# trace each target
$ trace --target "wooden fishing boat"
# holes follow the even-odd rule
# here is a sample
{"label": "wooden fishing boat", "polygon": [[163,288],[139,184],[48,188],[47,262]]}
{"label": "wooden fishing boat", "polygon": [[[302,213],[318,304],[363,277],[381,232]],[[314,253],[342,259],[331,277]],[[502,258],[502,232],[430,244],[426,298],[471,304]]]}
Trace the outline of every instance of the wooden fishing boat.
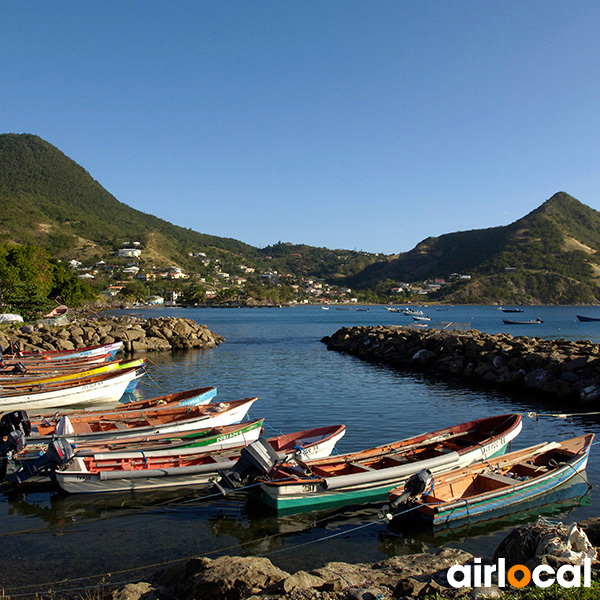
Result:
{"label": "wooden fishing boat", "polygon": [[54,373],[58,374],[78,370],[84,370],[93,365],[97,365],[106,362],[111,362],[112,352],[102,354],[71,358],[66,357],[62,359],[48,360],[38,357],[26,357],[18,359],[8,359],[4,356],[0,355],[0,375],[6,375],[20,372],[24,372],[28,374],[49,373]]}
{"label": "wooden fishing boat", "polygon": [[31,357],[43,358],[45,360],[60,360],[66,358],[72,358],[89,356],[110,353],[112,359],[123,346],[123,341],[108,344],[85,347],[79,349],[69,350],[45,351],[11,351],[10,348],[3,353],[4,359],[13,359],[18,360]]}
{"label": "wooden fishing boat", "polygon": [[36,421],[57,423],[65,414],[72,418],[78,415],[88,416],[93,415],[100,417],[103,415],[113,413],[121,413],[124,411],[168,408],[201,405],[207,404],[217,395],[217,388],[213,386],[209,387],[197,388],[136,401],[121,402],[112,408],[93,409],[62,411],[49,414],[44,414],[36,417]]}
{"label": "wooden fishing boat", "polygon": [[48,313],[44,315],[43,314],[43,318],[47,318],[52,319],[61,317],[65,316],[68,312],[68,307],[65,305],[59,305],[52,310]]}
{"label": "wooden fishing boat", "polygon": [[226,425],[242,421],[257,398],[253,397],[235,401],[193,406],[178,406],[163,408],[151,408],[140,410],[113,410],[102,413],[63,415],[58,421],[38,420],[31,420],[31,435],[27,437],[27,444],[48,441],[54,438],[64,438],[71,442],[120,439],[143,436],[158,433],[176,433],[182,431]]}
{"label": "wooden fishing boat", "polygon": [[513,414],[485,418],[354,453],[339,455],[326,459],[305,461],[301,466],[283,465],[272,470],[260,483],[255,493],[258,499],[277,511],[286,512],[385,500],[390,489],[402,484],[413,474],[425,468],[435,473],[471,463],[503,453],[508,445],[520,432],[522,426],[521,415]]}
{"label": "wooden fishing boat", "polygon": [[136,368],[143,367],[145,363],[145,359],[141,358],[127,361],[119,360],[107,362],[97,365],[92,365],[85,369],[71,369],[65,368],[59,373],[32,373],[28,371],[21,373],[12,373],[9,375],[0,375],[0,389],[5,390],[20,388],[32,388],[32,386],[45,385],[56,382],[69,381],[74,381],[101,374],[135,367]]}
{"label": "wooden fishing boat", "polygon": [[68,447],[61,443],[59,447],[62,452],[53,452],[52,447],[55,443],[29,445],[17,452],[12,453],[9,467],[11,471],[8,480],[21,484],[33,476],[51,475],[53,471],[62,466],[74,457],[86,457],[93,461],[98,461],[104,464],[108,460],[118,461],[122,465],[127,465],[129,461],[135,461],[141,458],[179,456],[204,452],[214,452],[234,448],[241,448],[257,440],[262,432],[263,419],[211,428],[198,429],[175,434],[151,434],[146,436],[102,441],[80,441]]}
{"label": "wooden fishing boat", "polygon": [[592,317],[581,315],[576,315],[579,322],[596,322],[600,321],[600,317]]}
{"label": "wooden fishing boat", "polygon": [[144,375],[143,369],[133,367],[128,369],[124,369],[89,377],[75,381],[66,381],[40,385],[27,389],[0,391],[0,412],[19,410],[25,410],[32,414],[38,414],[43,411],[87,404],[113,403],[118,401],[132,384]]}
{"label": "wooden fishing boat", "polygon": [[[127,455],[120,457],[112,453],[106,456],[96,455],[92,457],[76,455],[70,463],[55,471],[55,479],[65,492],[76,493],[112,492],[191,486],[207,483],[221,471],[232,468],[240,457],[240,447],[213,452],[175,453],[167,455],[138,454],[134,456]],[[303,431],[267,439],[267,442],[282,456],[282,460],[294,460],[297,455],[303,453],[320,456],[325,456],[332,451],[331,438],[340,438],[344,431],[343,425]]]}
{"label": "wooden fishing boat", "polygon": [[[414,498],[406,498],[408,492],[402,487],[391,490],[389,496],[393,507],[400,512],[415,507],[408,515],[417,517],[436,526],[480,517],[489,518],[496,512],[506,513],[509,507],[517,510],[523,503],[563,485],[585,470],[594,434],[588,434],[559,442],[545,443],[513,452],[463,468],[455,469],[434,475],[431,489]],[[400,499],[407,499],[406,503],[399,504]]]}

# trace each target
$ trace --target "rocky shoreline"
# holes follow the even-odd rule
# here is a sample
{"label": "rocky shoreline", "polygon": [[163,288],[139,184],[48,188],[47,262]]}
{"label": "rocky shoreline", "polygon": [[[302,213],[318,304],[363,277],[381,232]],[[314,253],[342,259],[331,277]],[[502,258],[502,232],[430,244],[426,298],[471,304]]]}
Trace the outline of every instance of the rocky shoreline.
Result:
{"label": "rocky shoreline", "polygon": [[63,326],[54,326],[41,323],[36,325],[7,326],[0,329],[0,347],[6,351],[10,344],[22,351],[44,351],[67,350],[122,341],[124,353],[142,353],[158,351],[171,351],[197,349],[211,349],[223,342],[224,338],[191,319],[164,317],[145,319],[128,316],[96,318],[87,317],[78,319]]}
{"label": "rocky shoreline", "polygon": [[[112,600],[290,600],[385,600],[435,597],[440,598],[502,598],[502,590],[493,584],[489,587],[473,588],[469,587],[455,588],[448,581],[448,569],[456,565],[472,565],[476,557],[460,549],[444,548],[437,551],[393,557],[374,563],[359,563],[331,562],[312,570],[289,573],[275,566],[267,557],[224,556],[213,559],[198,557],[177,563],[159,572],[149,581],[126,585],[112,592]],[[493,561],[504,557],[507,569],[516,564],[524,565],[532,569],[541,564],[556,568],[565,565],[581,564],[584,557],[590,557],[595,571],[600,568],[597,558],[600,541],[600,518],[592,518],[573,526],[541,521],[512,530],[496,549]]]}
{"label": "rocky shoreline", "polygon": [[588,406],[600,401],[600,346],[590,341],[546,340],[540,338],[516,337],[509,334],[487,334],[474,330],[419,329],[399,326],[358,326],[341,328],[331,336],[322,339],[329,349],[350,354],[364,360],[385,364],[403,370],[419,372],[439,379],[486,386],[504,390],[538,394],[546,400]]}

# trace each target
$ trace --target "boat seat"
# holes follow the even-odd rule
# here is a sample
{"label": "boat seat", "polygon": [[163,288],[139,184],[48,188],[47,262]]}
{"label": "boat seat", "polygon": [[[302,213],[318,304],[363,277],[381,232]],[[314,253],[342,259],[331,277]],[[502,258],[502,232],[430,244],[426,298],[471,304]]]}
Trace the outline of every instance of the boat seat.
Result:
{"label": "boat seat", "polygon": [[403,457],[396,455],[391,455],[387,457],[387,460],[390,461],[394,462],[400,465],[402,464],[406,464],[408,461]]}
{"label": "boat seat", "polygon": [[354,462],[349,462],[348,464],[353,467],[364,471],[374,471],[375,469],[366,465]]}
{"label": "boat seat", "polygon": [[502,484],[503,486],[510,485],[514,485],[516,481],[515,479],[498,473],[485,473],[480,476],[486,479],[486,480],[496,482]]}

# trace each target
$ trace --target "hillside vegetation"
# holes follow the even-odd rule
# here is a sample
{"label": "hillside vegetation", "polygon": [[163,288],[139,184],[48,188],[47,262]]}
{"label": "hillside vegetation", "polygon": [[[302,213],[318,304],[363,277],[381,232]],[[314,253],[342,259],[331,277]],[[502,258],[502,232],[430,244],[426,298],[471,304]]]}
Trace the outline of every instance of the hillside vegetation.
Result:
{"label": "hillside vegetation", "polygon": [[[10,242],[35,244],[47,250],[55,257],[64,259],[97,260],[115,254],[125,241],[139,241],[145,249],[144,254],[157,268],[173,265],[192,271],[198,264],[189,254],[203,252],[228,263],[242,262],[258,268],[274,268],[272,260],[265,258],[274,253],[282,260],[275,266],[290,269],[295,273],[310,272],[315,276],[344,276],[357,273],[372,260],[357,252],[343,251],[344,258],[333,261],[322,259],[331,250],[292,246],[259,249],[237,240],[195,232],[134,209],[120,202],[91,177],[87,171],[56,148],[37,136],[28,134],[2,134],[0,138],[0,199],[3,209],[0,215],[0,242]],[[293,254],[302,253],[301,261]],[[175,197],[164,200],[174,202]]]}
{"label": "hillside vegetation", "polygon": [[486,229],[452,233],[434,238],[427,238],[410,251],[395,259],[369,266],[360,274],[347,280],[348,285],[369,288],[383,279],[408,282],[448,277],[453,273],[469,274],[471,279],[461,284],[443,288],[431,297],[457,302],[542,303],[597,303],[599,298],[600,266],[600,214],[563,192],[559,192],[529,214],[510,225]]}
{"label": "hillside vegetation", "polygon": [[[189,298],[200,301],[210,286],[221,292],[220,299],[267,298],[274,302],[299,300],[298,289],[308,289],[312,278],[343,290],[349,287],[363,301],[379,302],[436,301],[487,303],[600,303],[600,214],[562,191],[556,194],[532,212],[510,225],[448,234],[425,239],[408,252],[390,256],[280,242],[260,249],[237,240],[199,233],[129,207],[107,192],[86,170],[45,140],[31,134],[4,134],[0,136],[0,245],[8,249],[10,244],[40,248],[54,261],[78,260],[87,267],[101,261],[114,266],[109,277],[123,278],[122,270],[130,261],[117,259],[117,252],[127,242],[138,242],[143,254],[133,261],[143,273],[177,267],[195,278]],[[304,299],[342,301],[349,296],[320,287],[305,294]],[[138,296],[159,291],[156,284],[135,286],[133,281],[128,290]],[[234,289],[222,277],[224,272],[248,281]],[[91,282],[92,288],[111,283],[106,280]]]}

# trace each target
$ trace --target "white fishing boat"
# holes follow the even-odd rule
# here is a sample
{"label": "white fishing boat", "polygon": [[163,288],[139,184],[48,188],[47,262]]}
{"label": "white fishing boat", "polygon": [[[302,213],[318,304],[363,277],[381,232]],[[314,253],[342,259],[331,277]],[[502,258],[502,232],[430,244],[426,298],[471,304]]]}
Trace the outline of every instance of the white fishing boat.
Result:
{"label": "white fishing boat", "polygon": [[84,405],[118,402],[128,388],[145,374],[142,368],[133,367],[128,369],[119,370],[86,378],[76,381],[59,382],[54,384],[40,385],[35,389],[29,389],[21,391],[10,390],[6,393],[0,393],[0,412],[19,410],[25,410],[30,414],[36,414],[53,409],[59,409]]}
{"label": "white fishing boat", "polygon": [[[98,456],[92,457],[75,456],[69,463],[55,472],[56,481],[64,491],[71,493],[87,493],[149,490],[166,488],[194,486],[207,483],[218,475],[219,471],[231,469],[240,457],[240,450],[230,449],[216,452],[189,453],[164,456],[141,455],[116,458],[112,453],[106,458]],[[272,438],[266,441],[285,460],[289,461],[300,455],[325,456],[332,451],[336,441],[344,434],[344,426],[334,426],[302,431]]]}
{"label": "white fishing boat", "polygon": [[177,406],[169,408],[152,408],[140,410],[113,410],[102,413],[63,415],[56,423],[47,420],[31,421],[31,433],[26,439],[28,444],[50,441],[55,438],[64,438],[69,442],[90,441],[123,440],[127,438],[158,434],[175,433],[197,429],[228,425],[242,421],[257,398],[253,397],[240,400],[192,406]]}

